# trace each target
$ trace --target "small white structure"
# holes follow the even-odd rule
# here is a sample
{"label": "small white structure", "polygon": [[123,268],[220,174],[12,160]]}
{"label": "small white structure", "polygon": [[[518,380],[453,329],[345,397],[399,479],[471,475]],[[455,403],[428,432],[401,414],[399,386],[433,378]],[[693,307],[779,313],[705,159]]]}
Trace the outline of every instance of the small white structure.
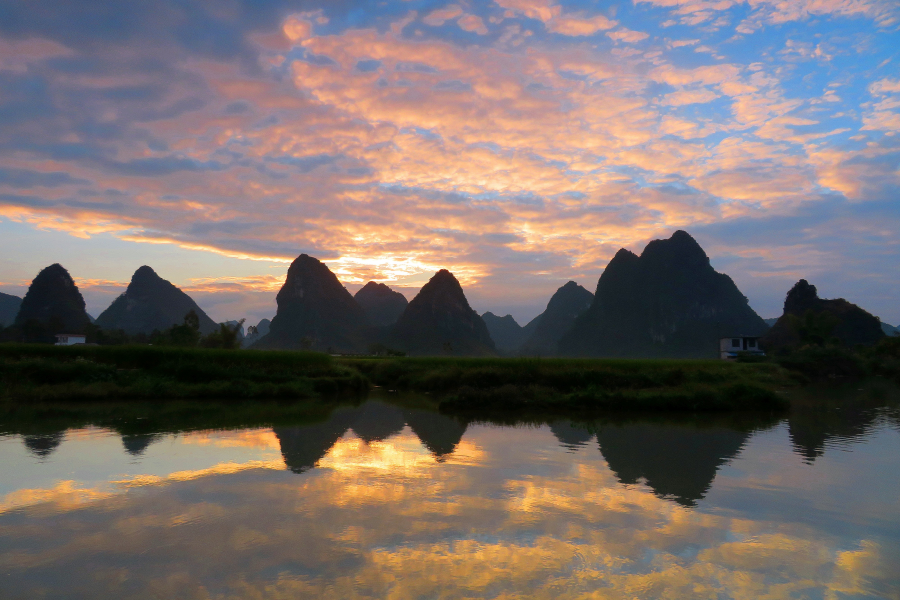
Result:
{"label": "small white structure", "polygon": [[56,334],[56,341],[55,345],[65,346],[79,344],[86,344],[86,336],[82,334]]}
{"label": "small white structure", "polygon": [[751,354],[765,356],[759,345],[759,337],[737,336],[720,339],[720,358],[724,360],[731,360],[737,358],[739,353]]}

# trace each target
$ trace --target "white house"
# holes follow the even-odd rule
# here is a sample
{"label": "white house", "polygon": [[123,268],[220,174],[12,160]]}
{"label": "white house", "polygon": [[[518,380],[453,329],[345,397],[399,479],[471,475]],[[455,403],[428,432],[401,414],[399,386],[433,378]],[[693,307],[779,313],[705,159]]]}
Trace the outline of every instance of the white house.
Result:
{"label": "white house", "polygon": [[760,337],[737,336],[720,339],[720,358],[726,360],[735,359],[739,353],[753,354],[763,356],[764,354],[758,343]]}
{"label": "white house", "polygon": [[68,346],[66,345],[85,344],[86,342],[86,336],[82,334],[56,334],[56,341],[55,345]]}

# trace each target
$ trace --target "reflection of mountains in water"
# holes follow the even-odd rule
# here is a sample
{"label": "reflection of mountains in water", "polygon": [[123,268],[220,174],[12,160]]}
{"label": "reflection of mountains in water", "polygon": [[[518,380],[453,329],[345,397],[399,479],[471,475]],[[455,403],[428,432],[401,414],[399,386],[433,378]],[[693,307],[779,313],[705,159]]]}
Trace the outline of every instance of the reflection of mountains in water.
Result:
{"label": "reflection of mountains in water", "polygon": [[24,444],[29,451],[37,457],[41,459],[45,459],[57,449],[64,437],[64,432],[56,432],[47,434],[40,434],[24,435],[23,440]]}
{"label": "reflection of mountains in water", "polygon": [[149,445],[161,438],[160,434],[121,434],[121,440],[126,451],[131,455],[137,457],[142,455]]}
{"label": "reflection of mountains in water", "polygon": [[836,386],[811,388],[801,391],[800,401],[788,418],[788,432],[794,451],[810,464],[830,447],[843,447],[863,441],[875,433],[878,428],[885,425],[900,429],[900,388],[882,380],[871,380]]}
{"label": "reflection of mountains in water", "polygon": [[811,464],[817,458],[823,455],[828,446],[844,446],[863,440],[872,434],[878,425],[879,412],[875,410],[847,407],[840,411],[829,410],[794,412],[788,420],[788,431],[794,451],[802,457],[806,463]]}
{"label": "reflection of mountains in water", "polygon": [[559,442],[561,446],[565,447],[568,451],[573,452],[586,445],[593,439],[594,435],[591,431],[586,428],[570,423],[562,421],[556,421],[550,425],[550,429]]}
{"label": "reflection of mountains in water", "polygon": [[723,428],[701,428],[672,424],[637,423],[626,425],[604,425],[597,434],[600,449],[610,468],[623,484],[634,484],[643,478],[657,495],[674,498],[681,505],[692,506],[706,495],[719,468],[737,455],[749,437],[750,433]]}
{"label": "reflection of mountains in water", "polygon": [[442,461],[456,449],[467,427],[453,418],[427,411],[406,409],[375,401],[371,401],[354,408],[342,407],[335,410],[326,421],[314,424],[294,427],[274,427],[273,431],[280,442],[282,455],[288,468],[295,473],[302,473],[312,468],[349,429],[367,443],[384,440],[402,431],[405,425],[409,425],[425,447],[429,449],[438,461]]}
{"label": "reflection of mountains in water", "polygon": [[[719,468],[740,452],[750,433],[725,427],[704,428],[674,423],[641,422],[628,424],[604,424],[596,427],[599,448],[608,465],[622,484],[633,484],[642,479],[658,496],[669,497],[686,506],[694,506],[708,491]],[[590,442],[594,435],[587,426],[557,422],[549,427],[562,446],[573,452]]]}

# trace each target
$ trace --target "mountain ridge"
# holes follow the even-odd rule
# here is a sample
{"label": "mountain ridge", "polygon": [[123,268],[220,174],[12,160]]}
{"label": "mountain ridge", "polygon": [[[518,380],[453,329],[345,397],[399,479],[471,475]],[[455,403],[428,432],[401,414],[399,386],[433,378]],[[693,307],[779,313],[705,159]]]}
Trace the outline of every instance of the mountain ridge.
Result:
{"label": "mountain ridge", "polygon": [[686,232],[678,230],[668,239],[650,241],[640,256],[624,248],[618,251],[599,278],[593,302],[559,341],[560,354],[567,356],[591,356],[641,358],[689,357],[698,358],[713,358],[717,356],[718,338],[733,335],[762,335],[767,325],[752,309],[731,278],[714,270],[701,246]]}
{"label": "mountain ridge", "polygon": [[206,335],[218,330],[218,326],[199,306],[191,297],[169,281],[162,278],[149,266],[143,265],[135,271],[125,292],[119,296],[97,318],[95,324],[103,329],[114,330],[123,330],[127,335],[148,334],[155,330],[163,331],[175,325],[181,324],[186,314],[193,310],[199,318],[200,332]]}
{"label": "mountain ridge", "polygon": [[68,271],[57,262],[41,270],[32,282],[21,304],[14,323],[16,327],[27,328],[31,322],[38,322],[46,331],[34,334],[46,341],[53,341],[52,336],[58,333],[84,333],[91,322],[85,310],[85,302],[77,286]]}
{"label": "mountain ridge", "polygon": [[470,306],[459,282],[448,270],[442,269],[431,278],[408,305],[390,334],[392,344],[412,355],[465,355],[488,356],[496,355],[496,348],[484,321]]}
{"label": "mountain ridge", "polygon": [[272,319],[269,332],[250,347],[257,349],[299,349],[351,353],[361,353],[367,347],[369,322],[363,309],[327,266],[317,259],[302,253],[289,267],[285,282],[276,297],[277,309],[276,316]]}

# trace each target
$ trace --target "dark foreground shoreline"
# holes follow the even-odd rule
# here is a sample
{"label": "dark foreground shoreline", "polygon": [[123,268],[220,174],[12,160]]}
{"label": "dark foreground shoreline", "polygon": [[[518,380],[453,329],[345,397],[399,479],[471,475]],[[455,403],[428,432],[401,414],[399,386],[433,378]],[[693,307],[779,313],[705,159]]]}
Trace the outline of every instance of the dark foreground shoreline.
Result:
{"label": "dark foreground shoreline", "polygon": [[774,364],[733,363],[713,360],[550,359],[505,358],[344,358],[306,352],[255,352],[144,346],[77,346],[65,347],[0,344],[0,400],[5,403],[121,401],[126,400],[330,400],[362,397],[372,388],[429,394],[442,411],[460,413],[489,410],[582,411],[624,410],[631,411],[705,411],[778,410],[787,408],[787,401],[776,391],[795,384],[789,372]]}

